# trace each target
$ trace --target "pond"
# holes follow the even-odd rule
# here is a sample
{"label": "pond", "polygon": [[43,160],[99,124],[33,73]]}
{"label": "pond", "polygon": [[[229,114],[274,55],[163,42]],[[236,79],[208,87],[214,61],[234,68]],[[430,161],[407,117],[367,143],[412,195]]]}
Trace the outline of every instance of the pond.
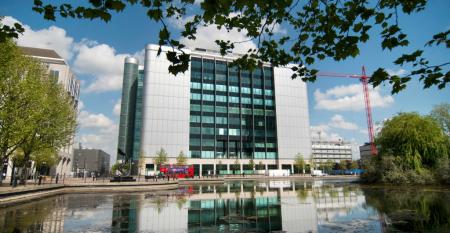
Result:
{"label": "pond", "polygon": [[0,209],[0,229],[4,232],[185,232],[450,232],[450,188],[425,188],[371,187],[335,181],[234,181],[222,184],[209,184],[181,186],[178,190],[153,192],[102,194],[69,194],[51,197],[23,204]]}

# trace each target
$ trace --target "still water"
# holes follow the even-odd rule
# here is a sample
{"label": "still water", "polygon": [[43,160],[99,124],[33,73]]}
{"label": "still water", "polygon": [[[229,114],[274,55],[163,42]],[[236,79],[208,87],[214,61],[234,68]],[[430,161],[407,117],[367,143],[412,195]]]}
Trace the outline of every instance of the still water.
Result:
{"label": "still water", "polygon": [[183,186],[172,191],[106,194],[69,194],[52,197],[28,203],[0,209],[0,228],[2,232],[220,232],[450,232],[450,190],[446,188],[404,188],[368,187],[335,181],[239,181],[220,184]]}

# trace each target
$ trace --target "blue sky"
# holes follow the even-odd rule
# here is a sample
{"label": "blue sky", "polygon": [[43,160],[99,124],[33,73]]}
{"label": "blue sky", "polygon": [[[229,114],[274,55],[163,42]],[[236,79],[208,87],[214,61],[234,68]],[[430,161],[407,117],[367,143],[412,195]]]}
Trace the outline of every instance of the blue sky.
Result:
{"label": "blue sky", "polygon": [[[117,141],[118,105],[121,93],[121,74],[123,67],[123,59],[127,56],[142,57],[143,47],[148,43],[157,43],[159,26],[148,19],[144,10],[139,7],[130,7],[120,14],[113,15],[111,22],[65,19],[58,18],[56,22],[42,20],[42,16],[31,11],[32,1],[1,1],[0,6],[0,15],[7,16],[9,22],[18,21],[26,25],[27,32],[17,41],[21,45],[55,49],[62,56],[66,59],[82,83],[81,95],[82,107],[80,111],[79,128],[76,141],[88,147],[103,149],[114,156]],[[362,99],[362,88],[358,80],[334,78],[319,78],[315,83],[308,83],[309,110],[313,137],[317,137],[317,131],[322,130],[321,136],[333,139],[339,138],[361,144],[368,140],[366,122]],[[376,30],[372,30],[370,42],[360,47],[360,56],[340,62],[328,59],[314,63],[314,68],[327,72],[348,73],[360,74],[362,65],[366,66],[367,74],[380,67],[384,67],[395,73],[408,73],[409,67],[394,66],[392,62],[401,54],[420,48],[436,33],[450,29],[450,1],[444,0],[430,1],[427,10],[413,16],[403,15],[399,18],[401,26],[410,38],[410,47],[388,51],[381,50],[379,37]],[[429,113],[433,106],[450,100],[450,93],[448,89],[440,90],[436,88],[422,89],[422,84],[413,79],[404,92],[390,96],[390,88],[387,84],[371,91],[374,124],[390,117],[399,112],[414,111],[424,114]],[[200,29],[197,41],[185,41],[190,46],[203,47],[214,46],[211,37],[240,39],[245,38],[242,33],[234,32],[229,34],[221,33],[212,27]],[[434,64],[448,60],[449,56],[448,49],[440,48],[426,49],[426,54]],[[170,20],[169,24],[172,31],[176,33],[183,21]],[[277,34],[291,34],[288,28],[282,25],[277,29]],[[242,49],[255,46],[247,43]]]}

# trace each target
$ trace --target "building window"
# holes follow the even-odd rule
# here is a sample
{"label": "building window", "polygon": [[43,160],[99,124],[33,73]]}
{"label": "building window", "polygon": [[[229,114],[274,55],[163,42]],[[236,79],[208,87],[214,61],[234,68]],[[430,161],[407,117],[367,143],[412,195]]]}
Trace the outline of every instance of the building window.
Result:
{"label": "building window", "polygon": [[195,93],[191,93],[191,99],[194,100],[201,100],[201,94]]}
{"label": "building window", "polygon": [[214,117],[212,116],[202,116],[202,123],[212,123],[213,125],[214,121]]}
{"label": "building window", "polygon": [[191,82],[191,89],[201,89],[201,83],[195,82]]}
{"label": "building window", "polygon": [[217,84],[216,87],[216,91],[220,91],[225,92],[227,91],[227,86],[223,85],[221,85]]}
{"label": "building window", "polygon": [[227,124],[227,118],[225,117],[216,117],[216,124]]}

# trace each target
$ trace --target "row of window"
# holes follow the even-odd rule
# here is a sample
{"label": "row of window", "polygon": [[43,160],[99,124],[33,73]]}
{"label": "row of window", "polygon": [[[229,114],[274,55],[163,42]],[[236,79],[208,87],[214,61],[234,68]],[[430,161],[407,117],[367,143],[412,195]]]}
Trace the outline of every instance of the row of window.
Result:
{"label": "row of window", "polygon": [[[227,86],[225,85],[205,83],[191,82],[191,88],[194,89],[198,89],[209,90],[214,91],[214,90],[218,91],[227,92]],[[241,90],[241,93],[246,94],[252,94],[252,89],[248,87],[241,87],[240,89],[239,86],[228,86],[228,91],[234,93],[239,93],[239,89]],[[263,94],[263,90],[259,88],[253,88],[253,94],[257,95],[261,95]],[[268,96],[273,96],[273,91],[268,89],[267,89],[265,91],[264,89],[264,94]]]}
{"label": "row of window", "polygon": [[[202,111],[202,107],[203,108],[203,112],[209,112],[213,113],[215,108],[217,113],[227,113],[227,109],[228,109],[228,113],[233,114],[240,114],[240,109],[236,107],[227,107],[206,105],[200,106],[202,105],[191,104],[190,109],[192,111]],[[255,109],[253,111],[254,115],[260,116],[264,116],[264,115],[264,111],[266,113],[265,115],[268,116],[274,116],[275,114],[273,110]],[[242,114],[245,115],[252,115],[252,109],[248,108],[242,108]],[[191,121],[192,123],[192,119],[191,117]]]}
{"label": "row of window", "polygon": [[[191,93],[191,99],[194,100],[212,101],[221,102],[227,102],[227,96],[219,95],[203,94],[195,93]],[[266,106],[274,106],[274,102],[275,101],[266,99],[265,102],[263,99],[255,98],[253,100],[253,104],[258,105],[264,105],[264,102]],[[244,104],[252,104],[252,99],[247,97],[242,97],[241,99],[241,103]],[[230,103],[239,103],[239,97],[231,96],[228,98]]]}
{"label": "row of window", "polygon": [[[228,154],[229,155],[238,155],[239,153],[240,152],[235,153],[233,152],[226,154],[228,153],[209,151],[204,151],[190,150],[188,154],[189,157],[194,158],[226,158]],[[253,158],[258,159],[276,159],[277,157],[277,152],[253,152]],[[242,155],[248,155],[252,158],[251,153],[242,152]]]}
{"label": "row of window", "polygon": [[[241,132],[242,132],[242,136],[251,136],[252,134],[251,135],[252,130],[248,129],[244,129],[230,128],[220,128],[206,127],[202,127],[200,130],[200,127],[190,127],[190,134],[194,134],[199,135],[199,134],[206,135],[214,135],[214,134],[218,135],[241,136]],[[275,137],[275,131],[273,130],[254,130],[254,135],[257,137]]]}

